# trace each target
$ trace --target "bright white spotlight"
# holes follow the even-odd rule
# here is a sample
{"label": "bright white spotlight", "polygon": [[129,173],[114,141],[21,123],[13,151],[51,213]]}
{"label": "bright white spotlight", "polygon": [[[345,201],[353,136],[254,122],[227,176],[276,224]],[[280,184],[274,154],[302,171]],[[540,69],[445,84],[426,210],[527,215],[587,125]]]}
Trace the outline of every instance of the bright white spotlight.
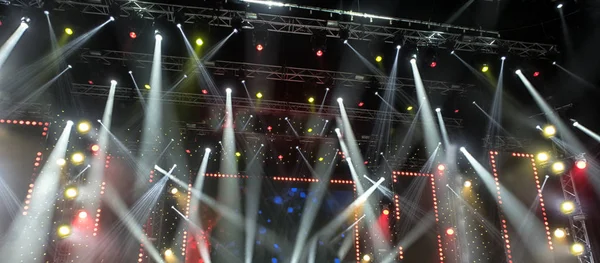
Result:
{"label": "bright white spotlight", "polygon": [[179,23],[175,25],[178,27],[176,28],[181,28],[182,25]]}
{"label": "bright white spotlight", "polygon": [[132,71],[128,71],[129,74],[132,74]]}
{"label": "bright white spotlight", "polygon": [[465,147],[460,147],[460,151],[463,152],[467,151],[466,150]]}
{"label": "bright white spotlight", "polygon": [[211,151],[211,149],[210,148],[206,148],[205,151],[206,153],[210,153]]}
{"label": "bright white spotlight", "polygon": [[111,80],[111,84],[114,85],[118,84],[117,83],[117,81],[115,80]]}
{"label": "bright white spotlight", "polygon": [[579,123],[577,121],[573,123],[574,128],[575,127],[578,127],[579,125]]}
{"label": "bright white spotlight", "polygon": [[517,74],[521,74],[521,70],[519,69],[514,72]]}
{"label": "bright white spotlight", "polygon": [[506,58],[505,56],[502,56],[501,59],[502,60],[504,61]]}
{"label": "bright white spotlight", "polygon": [[109,19],[111,21],[115,21],[115,18],[112,16],[110,16]]}
{"label": "bright white spotlight", "polygon": [[414,64],[415,62],[416,64],[416,58],[412,58],[411,57],[410,62]]}
{"label": "bright white spotlight", "polygon": [[378,92],[375,92],[376,97],[378,94]]}
{"label": "bright white spotlight", "polygon": [[236,29],[233,30],[234,33],[238,33],[238,30]]}
{"label": "bright white spotlight", "polygon": [[241,83],[244,84],[245,84],[245,80],[242,80]]}
{"label": "bright white spotlight", "polygon": [[73,67],[70,65],[68,65],[68,68],[71,69]]}
{"label": "bright white spotlight", "polygon": [[344,44],[348,44],[348,40],[344,40],[343,42]]}
{"label": "bright white spotlight", "polygon": [[232,92],[231,88],[226,88],[226,93],[230,94]]}
{"label": "bright white spotlight", "polygon": [[455,53],[455,51],[453,50],[449,53],[452,55],[456,54]]}
{"label": "bright white spotlight", "polygon": [[398,45],[396,47],[397,50],[401,49],[401,47],[402,46]]}
{"label": "bright white spotlight", "polygon": [[335,128],[335,130],[334,131],[338,133],[340,132],[340,129],[339,128]]}
{"label": "bright white spotlight", "polygon": [[561,9],[563,6],[562,2],[561,4],[560,2],[556,7],[557,9]]}
{"label": "bright white spotlight", "polygon": [[49,11],[45,10],[44,13],[45,15],[49,15]]}
{"label": "bright white spotlight", "polygon": [[299,149],[299,146],[294,147],[297,149]]}
{"label": "bright white spotlight", "polygon": [[73,121],[69,120],[67,121],[67,125],[73,125]]}
{"label": "bright white spotlight", "polygon": [[182,77],[186,78],[189,76],[185,75]]}
{"label": "bright white spotlight", "polygon": [[554,61],[553,60],[552,65],[556,65],[556,61]]}
{"label": "bright white spotlight", "polygon": [[288,117],[286,117],[283,119],[287,121],[288,119]]}
{"label": "bright white spotlight", "polygon": [[162,41],[163,38],[161,34],[159,33],[158,32],[155,36],[155,39],[159,41]]}
{"label": "bright white spotlight", "polygon": [[329,91],[329,88],[326,88],[326,91]]}
{"label": "bright white spotlight", "polygon": [[441,109],[440,108],[436,108],[435,111],[439,113],[440,111],[441,113]]}
{"label": "bright white spotlight", "polygon": [[343,98],[338,98],[337,101],[338,103],[342,103],[343,102]]}

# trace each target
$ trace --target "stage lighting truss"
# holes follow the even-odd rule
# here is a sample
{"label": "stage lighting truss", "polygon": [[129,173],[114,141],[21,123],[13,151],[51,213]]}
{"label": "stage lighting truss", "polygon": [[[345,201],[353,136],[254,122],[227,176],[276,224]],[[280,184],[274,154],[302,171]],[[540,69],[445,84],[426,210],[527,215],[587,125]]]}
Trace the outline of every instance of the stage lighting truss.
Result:
{"label": "stage lighting truss", "polygon": [[[251,27],[255,24],[263,24],[267,26],[269,31],[274,32],[307,35],[313,35],[318,31],[323,31],[328,38],[339,38],[340,27],[349,31],[349,39],[370,41],[376,38],[383,38],[385,42],[393,42],[397,35],[402,35],[405,41],[421,46],[434,46],[449,49],[451,44],[454,50],[466,52],[497,53],[502,49],[520,56],[544,56],[558,51],[556,45],[498,39],[498,32],[492,31],[484,31],[477,29],[447,25],[441,27],[445,30],[436,31],[407,28],[399,28],[395,26],[356,22],[338,22],[335,27],[328,26],[328,21],[314,18],[294,17],[274,14],[256,13],[256,19],[241,19],[246,16],[246,11],[219,9],[208,7],[199,7],[185,6],[139,1],[132,1],[116,0],[114,5],[97,4],[84,1],[56,1],[55,10],[61,11],[75,9],[87,14],[110,15],[109,10],[118,10],[113,6],[118,5],[119,16],[111,15],[116,18],[120,16],[130,16],[134,14],[139,14],[148,19],[166,18],[170,21],[174,21],[176,11],[184,14],[186,23],[192,23],[199,20],[209,20],[211,26],[226,27]],[[11,4],[15,6],[41,8],[41,1],[14,0]],[[431,25],[431,22],[411,20],[412,24]],[[441,25],[435,23],[436,28]]]}
{"label": "stage lighting truss", "polygon": [[[207,69],[211,70],[214,75],[237,75],[240,69],[244,69],[246,79],[261,77],[272,80],[301,83],[310,81],[314,81],[318,84],[323,85],[331,82],[332,85],[351,87],[358,85],[367,85],[373,79],[380,84],[379,87],[383,89],[387,87],[390,79],[386,76],[351,73],[293,67],[226,61],[214,61],[203,64]],[[136,53],[129,52],[105,50],[101,51],[93,51],[86,49],[81,50],[79,57],[82,63],[98,62],[108,65],[116,63],[130,62],[134,62],[135,67],[144,68],[151,68],[153,58],[153,54]],[[442,95],[453,93],[462,94],[475,88],[474,84],[452,83],[441,81],[423,80],[426,89],[437,92]],[[161,65],[163,70],[180,72],[184,71],[184,66],[190,59],[186,57],[163,56]],[[406,87],[415,87],[414,79],[408,78],[395,78],[395,90],[400,90]]]}
{"label": "stage lighting truss", "polygon": [[257,50],[257,51],[261,51],[268,46],[268,31],[264,29],[256,29],[252,32],[253,34],[253,44]]}
{"label": "stage lighting truss", "polygon": [[[224,97],[215,95],[175,92],[165,92],[162,96],[162,100],[177,104],[188,105],[193,105],[201,107],[214,107],[214,105],[223,105],[218,103],[223,101]],[[366,121],[381,120],[410,124],[412,123],[414,118],[413,114],[396,112],[389,114],[383,114],[379,111],[359,108],[345,108],[349,119]],[[262,100],[260,104],[260,111],[277,113],[284,112],[293,112],[299,114],[314,115],[314,104],[304,103],[294,103],[270,100]],[[78,84],[74,83],[72,93],[76,95],[107,97],[110,90],[109,86],[83,84]],[[252,111],[256,110],[256,106],[250,99],[243,97],[232,97],[232,106],[237,109]],[[134,88],[118,86],[115,93],[115,98],[120,99],[131,99],[131,94],[135,94]],[[337,106],[324,106],[319,114],[325,118],[334,118],[340,114],[339,107]],[[456,128],[462,128],[462,119],[444,117],[444,121],[447,127]]]}

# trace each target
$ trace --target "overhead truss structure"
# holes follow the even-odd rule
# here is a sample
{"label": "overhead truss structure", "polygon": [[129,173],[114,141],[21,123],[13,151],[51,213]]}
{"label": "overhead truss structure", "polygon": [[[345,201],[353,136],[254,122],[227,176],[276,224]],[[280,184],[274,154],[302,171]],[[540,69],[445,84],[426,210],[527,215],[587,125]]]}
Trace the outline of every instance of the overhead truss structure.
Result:
{"label": "overhead truss structure", "polygon": [[[213,74],[218,75],[238,75],[242,70],[246,78],[253,78],[260,77],[272,80],[303,83],[311,80],[318,84],[330,83],[331,85],[342,86],[352,86],[361,84],[369,84],[372,80],[376,80],[380,89],[385,89],[391,78],[385,76],[368,74],[363,75],[354,73],[281,66],[217,60],[217,61],[206,62],[202,65],[208,69],[212,70]],[[107,50],[96,50],[82,49],[80,56],[81,62],[88,63],[92,62],[97,63],[102,63],[108,65],[119,63],[123,64],[130,63],[135,63],[132,66],[143,68],[151,68],[154,55],[150,54]],[[441,81],[423,80],[424,85],[428,89],[444,94],[451,92],[462,93],[474,89],[475,85],[471,84],[457,84]],[[182,72],[191,61],[188,57],[166,56],[162,56],[162,70]],[[394,89],[400,89],[406,87],[415,87],[415,83],[414,79],[406,78],[396,78]]]}
{"label": "overhead truss structure", "polygon": [[580,263],[595,263],[594,258],[592,245],[589,236],[586,225],[586,216],[583,210],[576,188],[572,172],[567,172],[561,176],[561,184],[565,200],[573,202],[575,204],[576,210],[573,214],[569,215],[570,233],[575,243],[578,243],[584,246],[584,252],[577,257]]}
{"label": "overhead truss structure", "polygon": [[[129,17],[134,15],[148,19],[155,19],[159,18],[174,22],[177,13],[181,18],[181,23],[201,23],[219,27],[232,27],[232,19],[236,17],[243,18],[251,28],[261,27],[273,32],[305,35],[324,34],[331,38],[339,38],[340,29],[348,30],[349,39],[362,40],[381,40],[392,43],[398,36],[402,36],[406,42],[422,46],[429,46],[468,52],[476,52],[497,54],[506,52],[526,57],[535,57],[544,56],[557,51],[557,47],[553,45],[500,39],[497,35],[483,33],[468,35],[466,28],[459,32],[453,27],[442,27],[435,30],[421,30],[410,28],[410,23],[404,28],[392,24],[386,26],[373,24],[368,21],[361,23],[350,21],[329,20],[261,13],[250,13],[245,11],[220,9],[146,2],[142,1],[114,0],[116,7],[120,7],[120,16]],[[55,10],[70,10],[74,9],[87,14],[110,15],[109,5],[92,3],[82,0],[55,0]],[[16,6],[42,7],[42,1],[33,0],[16,0],[11,3]]]}
{"label": "overhead truss structure", "polygon": [[[340,115],[339,107],[329,106],[324,105],[319,113],[314,112],[314,104],[310,104],[276,101],[266,100],[262,100],[258,103],[247,98],[236,97],[231,100],[233,108],[239,110],[241,109],[251,111],[269,112],[274,114],[309,115],[313,115],[317,114],[326,118],[328,117],[332,119]],[[164,102],[191,106],[206,107],[224,106],[225,97],[221,96],[189,93],[177,92],[164,92],[162,95],[162,101]],[[412,114],[396,112],[384,112],[376,110],[349,108],[345,108],[350,119],[365,121],[370,121],[379,120],[410,124],[413,122],[414,117]],[[82,84],[73,83],[71,92],[76,95],[108,97],[110,86]],[[115,94],[115,98],[120,99],[139,99],[137,93],[133,88],[125,87],[117,87]],[[458,128],[462,128],[462,119],[452,118],[443,118],[447,127]]]}

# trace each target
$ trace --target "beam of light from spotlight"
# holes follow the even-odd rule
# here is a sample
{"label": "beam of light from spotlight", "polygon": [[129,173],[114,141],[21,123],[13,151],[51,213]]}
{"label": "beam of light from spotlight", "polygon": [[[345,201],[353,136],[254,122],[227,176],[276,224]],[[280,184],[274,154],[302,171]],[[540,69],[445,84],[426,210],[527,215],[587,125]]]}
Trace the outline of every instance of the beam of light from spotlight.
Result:
{"label": "beam of light from spotlight", "polygon": [[151,170],[153,163],[157,156],[153,149],[156,145],[156,142],[161,142],[163,137],[161,130],[163,123],[163,105],[161,101],[162,85],[162,40],[156,39],[155,41],[153,59],[151,73],[150,84],[152,88],[149,93],[143,124],[141,147],[140,152],[145,154],[139,154],[139,162],[142,169],[142,174],[138,174],[137,179],[136,187],[143,187],[146,183],[145,177]]}
{"label": "beam of light from spotlight", "polygon": [[404,251],[408,248],[433,228],[435,224],[435,217],[432,211],[420,218],[420,222],[405,235],[403,237],[394,248],[390,249],[391,252],[380,262],[384,263],[388,263],[397,262],[397,259],[399,248],[402,247]]}
{"label": "beam of light from spotlight", "polygon": [[559,64],[555,62],[554,63],[553,65],[557,67],[581,83],[591,88],[596,88],[596,86],[588,81],[565,68]]}
{"label": "beam of light from spotlight", "polygon": [[[193,186],[193,189],[197,191],[202,191],[204,183],[205,175],[211,151],[209,148],[207,148],[204,155]],[[200,206],[200,198],[194,198],[190,200],[190,207],[192,208],[190,213],[190,220],[195,224],[199,226],[199,230],[203,228],[201,223],[200,216],[201,211],[197,211]],[[198,248],[200,253],[199,253],[203,261],[207,263],[211,263],[210,253],[205,243],[201,241]]]}
{"label": "beam of light from spotlight", "polygon": [[556,113],[547,103],[535,88],[522,73],[517,73],[517,75],[521,80],[527,89],[534,99],[536,103],[540,108],[545,115],[548,120],[555,126],[557,131],[565,142],[574,147],[577,152],[585,152],[585,149],[581,143],[567,127],[564,123]]}
{"label": "beam of light from spotlight", "polygon": [[321,104],[318,112],[320,113],[322,110],[328,94],[330,89],[328,88],[324,89],[326,90]]}
{"label": "beam of light from spotlight", "polygon": [[33,63],[21,69],[13,75],[16,76],[2,86],[12,89],[17,89],[21,90],[25,84],[31,81],[37,75],[44,75],[46,69],[50,68],[50,69],[58,67],[65,57],[70,57],[75,52],[79,50],[82,45],[90,39],[106,25],[112,21],[107,19],[107,21],[87,32],[79,36],[65,45],[45,56]]}
{"label": "beam of light from spotlight", "polygon": [[580,130],[598,142],[600,142],[600,135],[592,131],[580,123],[578,122],[574,122],[573,126]]}
{"label": "beam of light from spotlight", "polygon": [[420,117],[421,117],[425,138],[425,144],[428,149],[434,149],[440,141],[440,137],[435,126],[435,123],[433,115],[424,85],[419,72],[416,62],[410,62],[415,82],[418,100],[421,113]]}
{"label": "beam of light from spotlight", "polygon": [[251,107],[254,108],[255,108],[254,100],[251,96],[248,89],[245,81],[242,81],[242,86],[243,86],[250,103]]}
{"label": "beam of light from spotlight", "polygon": [[187,75],[183,75],[174,85],[165,92],[162,94],[161,98],[163,98],[165,97],[173,91],[188,77]]}
{"label": "beam of light from spotlight", "polygon": [[[516,231],[522,240],[530,240],[524,246],[538,262],[549,262],[548,255],[537,253],[537,251],[545,251],[547,248],[547,239],[544,226],[535,215],[528,215],[532,213],[507,189],[503,185],[496,186],[496,182],[491,173],[486,170],[465,148],[461,147],[460,151],[463,153],[478,175],[482,180],[487,189],[493,196],[497,196],[497,192],[501,192],[502,198],[502,203],[500,205],[509,223],[517,228],[522,221],[525,225],[522,229],[522,232]],[[525,217],[532,219],[525,222],[521,220]]]}
{"label": "beam of light from spotlight", "polygon": [[498,128],[500,129],[508,134],[512,137],[500,124],[502,117],[502,112],[503,104],[502,106],[503,87],[504,69],[505,59],[501,59],[501,66],[495,92],[494,93],[494,98],[490,112],[490,116],[481,108],[475,103],[474,103],[490,120],[488,124],[487,134],[492,138],[498,135],[498,131],[494,128]]}
{"label": "beam of light from spotlight", "polygon": [[[260,194],[254,195],[246,195],[245,200],[245,211],[247,215],[247,218],[245,226],[245,232],[244,263],[252,263],[254,258],[254,248],[256,237],[258,231],[257,224],[258,226],[257,219],[258,218],[261,199]],[[264,146],[262,143],[246,166],[246,170],[249,175],[256,175],[264,173],[262,165],[252,165],[256,163],[262,163],[262,160],[258,160],[258,158],[262,157],[261,153]],[[254,193],[260,193],[262,189],[262,180],[248,180],[246,184],[247,191]],[[250,149],[250,146],[246,147]]]}
{"label": "beam of light from spotlight", "polygon": [[2,67],[6,61],[16,45],[23,35],[27,29],[29,27],[27,23],[21,23],[19,26],[8,39],[0,48],[0,69],[2,69]]}
{"label": "beam of light from spotlight", "polygon": [[436,109],[436,113],[438,121],[438,122],[443,139],[445,147],[449,147],[450,145],[449,138],[444,121],[441,114],[441,111],[437,110]]}
{"label": "beam of light from spotlight", "polygon": [[20,262],[24,254],[33,261],[36,258],[43,258],[43,252],[45,251],[46,241],[51,237],[47,235],[50,233],[51,221],[56,199],[60,185],[61,167],[55,161],[59,159],[64,159],[67,151],[69,140],[73,125],[73,121],[68,121],[47,160],[35,181],[28,211],[17,218],[7,231],[6,240],[12,241],[4,243],[0,249],[0,255],[3,255],[3,261],[8,262]]}
{"label": "beam of light from spotlight", "polygon": [[25,87],[21,90],[17,90],[16,97],[20,97],[20,95],[25,93],[26,97],[18,102],[19,103],[14,103],[12,107],[4,111],[3,115],[7,117],[12,115],[16,111],[20,109],[21,107],[26,106],[28,102],[35,99],[46,91],[50,87],[64,74],[71,68],[67,67],[59,73],[54,77],[41,86],[37,87],[35,91],[31,92],[30,91],[29,87]]}
{"label": "beam of light from spotlight", "polygon": [[[224,153],[220,165],[219,171],[224,174],[238,174],[238,166],[237,159],[234,153],[236,153],[236,140],[234,130],[234,122],[232,96],[229,90],[226,94],[226,100],[224,116],[225,120],[223,126],[223,130],[222,141]],[[219,184],[217,196],[223,206],[234,211],[240,211],[241,207],[241,198],[239,188],[239,181],[236,177],[229,180],[225,180]],[[240,244],[244,243],[243,232],[237,232],[235,233],[216,233],[218,239],[224,243],[233,242]],[[228,254],[221,253],[212,258],[217,262],[230,262],[234,259]],[[232,222],[226,221],[223,226],[226,229],[235,227]]]}
{"label": "beam of light from spotlight", "polygon": [[294,134],[296,137],[297,138],[301,137],[299,135],[291,123],[287,117],[285,117],[285,120],[288,124],[292,130]]}
{"label": "beam of light from spotlight", "polygon": [[145,112],[146,108],[146,103],[144,98],[140,90],[136,80],[131,70],[130,72],[129,70],[129,74],[134,84],[135,89],[138,96],[140,100],[142,108]]}

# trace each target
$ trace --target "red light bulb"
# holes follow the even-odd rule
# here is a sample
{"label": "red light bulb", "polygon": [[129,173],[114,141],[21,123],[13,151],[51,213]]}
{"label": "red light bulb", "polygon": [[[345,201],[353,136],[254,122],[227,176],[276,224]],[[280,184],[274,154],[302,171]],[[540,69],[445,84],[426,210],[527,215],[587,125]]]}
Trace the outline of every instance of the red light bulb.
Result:
{"label": "red light bulb", "polygon": [[320,50],[317,50],[316,54],[319,58],[320,57],[323,55],[323,51],[319,49]]}
{"label": "red light bulb", "polygon": [[137,36],[136,32],[132,31],[129,33],[130,38],[132,39],[136,39],[137,37]]}
{"label": "red light bulb", "polygon": [[434,62],[431,62],[430,66],[431,68],[435,68],[437,66],[437,62],[436,61],[432,61]]}
{"label": "red light bulb", "polygon": [[262,51],[264,48],[265,47],[261,44],[257,44],[256,46],[256,50],[258,51]]}

